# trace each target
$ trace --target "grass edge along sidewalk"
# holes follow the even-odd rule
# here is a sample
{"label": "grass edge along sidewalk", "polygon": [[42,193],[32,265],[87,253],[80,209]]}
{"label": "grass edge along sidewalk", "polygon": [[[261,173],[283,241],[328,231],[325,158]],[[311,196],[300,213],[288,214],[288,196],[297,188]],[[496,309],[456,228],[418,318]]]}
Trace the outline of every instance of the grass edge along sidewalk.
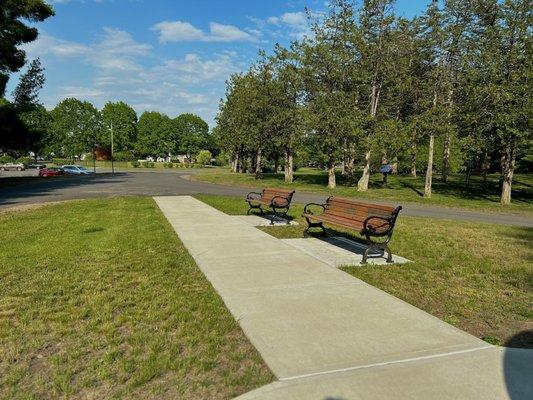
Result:
{"label": "grass edge along sidewalk", "polygon": [[272,381],[273,376],[166,221],[151,198],[130,198],[75,201],[43,207],[36,210],[0,215],[2,225],[0,263],[0,399],[92,397],[96,398],[199,399],[227,399]]}
{"label": "grass edge along sidewalk", "polygon": [[424,182],[424,177],[413,178],[405,175],[390,175],[387,186],[383,186],[381,179],[381,174],[372,174],[368,192],[358,192],[354,182],[350,182],[339,174],[337,178],[337,187],[332,190],[327,188],[327,177],[323,171],[311,168],[302,168],[295,172],[295,181],[291,184],[285,184],[283,173],[273,174],[263,174],[261,179],[257,180],[253,174],[232,173],[228,169],[215,168],[207,170],[203,170],[191,176],[191,179],[203,182],[247,188],[252,187],[266,187],[292,189],[303,192],[371,200],[397,201],[403,204],[412,203],[495,213],[506,213],[533,214],[533,174],[516,175],[513,186],[513,203],[507,207],[500,204],[498,194],[498,175],[489,175],[487,186],[480,177],[474,177],[470,188],[466,189],[463,182],[465,176],[458,174],[450,176],[447,185],[435,177],[432,199],[422,197]]}
{"label": "grass edge along sidewalk", "polygon": [[[530,245],[533,240],[533,229],[427,218],[399,216],[391,245],[392,252],[415,262],[406,265],[343,267],[345,271],[435,316],[492,344],[508,346],[533,348],[533,313],[530,306],[533,302],[533,250]],[[196,195],[198,199],[226,213],[235,215],[246,214],[247,205],[243,198],[226,196]],[[299,226],[259,228],[278,238],[301,238],[306,225],[301,216],[303,205],[296,204],[291,207],[290,215],[300,222]]]}

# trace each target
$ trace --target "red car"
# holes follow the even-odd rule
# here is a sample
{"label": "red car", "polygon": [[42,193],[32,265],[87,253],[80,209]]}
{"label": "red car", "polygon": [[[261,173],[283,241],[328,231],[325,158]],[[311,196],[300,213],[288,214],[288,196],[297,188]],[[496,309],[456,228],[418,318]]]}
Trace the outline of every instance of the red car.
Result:
{"label": "red car", "polygon": [[39,176],[42,177],[56,176],[60,175],[64,175],[64,171],[60,168],[56,167],[50,167],[48,168],[44,168],[39,170]]}

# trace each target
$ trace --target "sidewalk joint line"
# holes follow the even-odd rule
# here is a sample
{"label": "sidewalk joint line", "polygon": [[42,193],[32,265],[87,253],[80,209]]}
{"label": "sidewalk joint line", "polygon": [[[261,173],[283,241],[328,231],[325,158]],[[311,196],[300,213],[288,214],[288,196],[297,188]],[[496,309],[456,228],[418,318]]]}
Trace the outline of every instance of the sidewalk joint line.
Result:
{"label": "sidewalk joint line", "polygon": [[496,346],[490,345],[475,348],[444,353],[434,355],[422,356],[398,360],[388,361],[377,363],[344,368],[299,375],[284,378],[280,378],[279,381],[290,381],[324,375],[329,375],[338,373],[347,372],[363,369],[370,369],[372,368],[390,365],[406,363],[438,358],[455,355],[473,352],[494,348]]}

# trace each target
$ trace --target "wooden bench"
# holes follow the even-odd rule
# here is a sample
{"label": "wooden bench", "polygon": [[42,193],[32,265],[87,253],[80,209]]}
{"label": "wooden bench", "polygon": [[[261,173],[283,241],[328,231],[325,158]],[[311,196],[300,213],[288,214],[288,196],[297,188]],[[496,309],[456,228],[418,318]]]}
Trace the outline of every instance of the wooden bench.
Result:
{"label": "wooden bench", "polygon": [[[303,216],[307,221],[308,225],[306,233],[312,228],[317,227],[321,228],[324,234],[327,234],[324,224],[332,225],[340,228],[356,230],[365,237],[369,246],[364,253],[362,263],[366,263],[369,253],[377,251],[382,251],[388,253],[387,262],[392,262],[392,254],[388,246],[391,239],[396,220],[402,206],[395,207],[373,204],[330,196],[324,204],[310,203],[305,206]],[[321,212],[317,213],[312,210],[317,211],[317,208],[321,208]]]}
{"label": "wooden bench", "polygon": [[[247,213],[249,214],[252,209],[259,209],[262,215],[264,212],[262,206],[270,208],[275,216],[287,218],[287,224],[289,223],[287,213],[288,213],[292,198],[295,192],[294,190],[278,189],[270,189],[266,188],[259,192],[251,192],[245,197],[250,207]],[[273,217],[270,224],[274,223]]]}

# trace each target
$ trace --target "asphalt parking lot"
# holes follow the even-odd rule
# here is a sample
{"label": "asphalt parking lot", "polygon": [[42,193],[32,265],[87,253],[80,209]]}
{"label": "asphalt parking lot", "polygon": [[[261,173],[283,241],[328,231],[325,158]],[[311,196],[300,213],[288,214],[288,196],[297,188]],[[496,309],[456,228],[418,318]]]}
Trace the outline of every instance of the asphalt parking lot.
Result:
{"label": "asphalt parking lot", "polygon": [[[36,170],[0,172],[0,211],[15,207],[41,203],[100,197],[135,196],[191,195],[202,193],[219,195],[240,196],[244,197],[249,191],[261,189],[259,181],[257,188],[243,188],[199,182],[188,179],[189,176],[199,172],[199,170],[138,170],[128,171],[120,170],[113,174],[109,171],[97,169],[97,173],[93,175],[69,176],[39,178]],[[421,205],[416,203],[403,203],[402,214],[419,217],[428,217],[505,224],[517,226],[533,227],[533,218],[528,215],[487,213],[443,207]],[[316,202],[323,203],[327,196],[303,192],[297,192],[293,200],[298,203]],[[14,177],[22,177],[20,184],[13,184]],[[8,178],[2,183],[2,177]],[[381,202],[386,205],[391,202]]]}

